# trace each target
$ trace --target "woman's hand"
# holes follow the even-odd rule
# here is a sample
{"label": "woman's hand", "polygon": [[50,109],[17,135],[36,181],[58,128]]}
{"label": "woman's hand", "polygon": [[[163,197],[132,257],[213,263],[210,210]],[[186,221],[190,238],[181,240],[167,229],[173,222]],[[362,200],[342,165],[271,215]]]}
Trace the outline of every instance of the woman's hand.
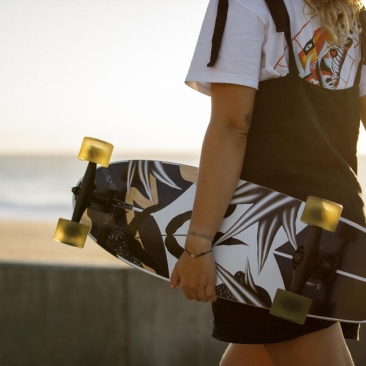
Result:
{"label": "woman's hand", "polygon": [[[212,252],[203,255],[193,259],[185,250],[176,264],[171,276],[170,282],[173,289],[174,289],[181,285],[184,295],[190,300],[195,300],[201,302],[208,302],[206,301],[214,302],[217,298],[215,293],[216,273],[215,261]],[[199,251],[192,249],[192,253],[196,254],[200,254]],[[194,246],[190,244],[189,248],[194,248]],[[203,253],[211,249],[202,250]],[[189,244],[187,239],[187,249]]]}

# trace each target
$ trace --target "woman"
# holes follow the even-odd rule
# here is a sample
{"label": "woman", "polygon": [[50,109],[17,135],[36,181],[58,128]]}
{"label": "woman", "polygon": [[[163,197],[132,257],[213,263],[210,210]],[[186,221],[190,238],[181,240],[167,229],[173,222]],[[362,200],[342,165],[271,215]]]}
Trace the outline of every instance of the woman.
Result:
{"label": "woman", "polygon": [[[341,203],[344,207],[343,216],[366,227],[362,194],[356,177],[357,167],[356,148],[360,116],[366,116],[366,70],[362,72],[359,22],[361,3],[356,0],[233,0],[229,1],[225,26],[226,10],[225,1],[211,0],[205,18],[191,66],[186,81],[193,88],[211,96],[212,110],[202,149],[196,197],[185,250],[170,277],[173,289],[180,284],[186,297],[191,300],[212,302],[214,317],[213,337],[231,343],[221,361],[221,365],[321,365],[344,366],[353,364],[343,337],[358,339],[358,326],[344,326],[343,331],[338,323],[309,319],[301,326],[272,317],[268,311],[216,298],[214,286],[216,281],[214,256],[211,251],[212,240],[219,227],[235,189],[239,178],[265,186],[303,200],[310,194]],[[199,256],[193,259],[188,252]]]}

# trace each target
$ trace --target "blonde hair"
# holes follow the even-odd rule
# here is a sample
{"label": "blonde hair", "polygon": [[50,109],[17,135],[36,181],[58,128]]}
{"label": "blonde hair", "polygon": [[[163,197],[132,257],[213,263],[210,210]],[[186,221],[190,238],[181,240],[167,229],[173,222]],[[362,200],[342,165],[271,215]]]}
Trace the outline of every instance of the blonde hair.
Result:
{"label": "blonde hair", "polygon": [[323,28],[328,31],[334,43],[338,45],[343,45],[347,39],[348,34],[353,32],[357,33],[361,32],[361,28],[358,19],[361,8],[363,7],[362,0],[304,0],[305,3],[308,9],[308,14],[311,16],[315,14],[319,15]]}

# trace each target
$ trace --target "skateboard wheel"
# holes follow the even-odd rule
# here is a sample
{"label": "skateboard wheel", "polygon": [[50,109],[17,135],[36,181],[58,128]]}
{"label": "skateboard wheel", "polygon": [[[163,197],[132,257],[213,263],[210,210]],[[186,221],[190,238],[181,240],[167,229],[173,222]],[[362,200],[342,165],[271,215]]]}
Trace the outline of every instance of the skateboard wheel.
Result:
{"label": "skateboard wheel", "polygon": [[295,294],[291,292],[280,289],[278,289],[275,296],[272,306],[270,310],[270,314],[275,316],[297,324],[304,324],[311,306],[312,300],[303,296]]}
{"label": "skateboard wheel", "polygon": [[83,248],[89,231],[89,226],[78,223],[68,220],[60,218],[58,222],[54,236],[54,240],[61,243],[73,246],[79,248]]}
{"label": "skateboard wheel", "polygon": [[309,196],[306,203],[301,219],[305,224],[316,226],[328,231],[333,232],[336,230],[342,211],[343,207],[336,203],[313,196]]}
{"label": "skateboard wheel", "polygon": [[113,145],[107,142],[89,137],[85,137],[82,144],[79,154],[78,159],[95,163],[105,167],[108,167],[113,149]]}

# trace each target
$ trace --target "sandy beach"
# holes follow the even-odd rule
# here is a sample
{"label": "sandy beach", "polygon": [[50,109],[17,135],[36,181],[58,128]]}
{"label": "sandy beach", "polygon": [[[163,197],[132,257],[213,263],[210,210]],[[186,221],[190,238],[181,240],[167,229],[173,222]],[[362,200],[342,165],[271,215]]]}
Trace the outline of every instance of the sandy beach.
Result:
{"label": "sandy beach", "polygon": [[106,266],[119,267],[128,266],[123,263],[102,249],[89,238],[87,240],[84,248],[80,249],[58,243],[53,240],[56,223],[45,222],[0,221],[0,262],[15,262],[41,264],[61,265]]}

